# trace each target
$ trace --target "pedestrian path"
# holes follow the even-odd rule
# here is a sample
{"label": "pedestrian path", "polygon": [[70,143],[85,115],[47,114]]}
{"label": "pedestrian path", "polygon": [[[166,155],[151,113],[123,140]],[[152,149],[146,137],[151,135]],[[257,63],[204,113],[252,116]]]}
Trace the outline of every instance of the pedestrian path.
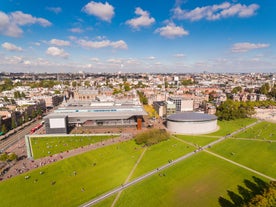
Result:
{"label": "pedestrian path", "polygon": [[[125,181],[124,184],[128,183],[133,174],[136,169],[138,165],[142,159],[145,153],[148,148],[146,147],[145,147],[142,152],[139,158],[135,164],[133,168]],[[111,207],[114,207],[120,196],[122,192],[121,190],[117,195],[112,204]]]}
{"label": "pedestrian path", "polygon": [[233,137],[229,139],[231,139],[236,140],[234,139],[239,140],[254,141],[268,142],[273,143],[271,142],[276,142],[276,140],[261,139],[251,138],[235,138],[237,137],[233,138]]}

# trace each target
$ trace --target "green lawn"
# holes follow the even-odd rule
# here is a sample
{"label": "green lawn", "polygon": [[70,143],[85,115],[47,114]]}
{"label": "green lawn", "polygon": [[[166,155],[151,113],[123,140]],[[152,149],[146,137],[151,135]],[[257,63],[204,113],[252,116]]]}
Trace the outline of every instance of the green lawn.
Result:
{"label": "green lawn", "polygon": [[[16,207],[23,206],[33,207],[41,206],[39,207],[70,206],[77,206],[123,183],[141,154],[142,149],[134,143],[134,141],[125,142],[101,148],[90,152],[66,159],[32,171],[2,182],[0,184],[0,192],[1,198],[6,198],[1,200],[0,206],[9,206]],[[30,175],[29,179],[23,178],[27,175]],[[41,176],[40,172],[45,172]],[[86,191],[82,192],[82,187]],[[55,184],[51,185],[53,181]]]}
{"label": "green lawn", "polygon": [[133,178],[135,178],[144,174],[161,166],[162,165],[167,164],[169,160],[173,160],[190,152],[194,150],[195,150],[195,148],[177,140],[170,138],[170,139],[151,146],[149,147],[148,148],[139,164],[136,169],[132,177]]}
{"label": "green lawn", "polygon": [[34,157],[36,159],[43,157],[45,157],[62,152],[73,149],[77,148],[91,144],[116,137],[117,136],[106,135],[102,135],[104,136],[77,136],[45,137],[32,137],[30,138]]}
{"label": "green lawn", "polygon": [[[166,207],[171,206],[176,207],[180,206],[191,207],[213,206],[211,207],[219,206],[218,199],[220,195],[230,200],[227,194],[227,189],[237,193],[237,185],[243,185],[244,179],[252,180],[253,173],[252,173],[211,155],[202,152],[168,169],[161,172],[161,176],[157,174],[128,189],[124,190],[120,198],[117,203],[116,207],[152,207],[156,206],[161,207]],[[97,205],[104,207],[110,206],[103,203],[103,205]]]}
{"label": "green lawn", "polygon": [[218,121],[218,124],[220,128],[219,130],[213,133],[212,133],[208,135],[217,136],[224,136],[233,132],[239,129],[256,121],[256,119],[246,118],[245,119],[241,119],[226,121]]}
{"label": "green lawn", "polygon": [[200,136],[184,135],[175,135],[176,137],[181,139],[187,142],[188,142],[193,145],[198,146],[204,146],[218,139],[219,138],[211,137]]}
{"label": "green lawn", "polygon": [[[45,166],[19,176],[0,182],[0,191],[1,199],[0,206],[24,207],[43,206],[78,206],[124,183],[144,149],[132,140],[107,146]],[[237,185],[243,185],[244,179],[252,180],[253,173],[205,152],[199,153],[123,191],[121,196],[116,206],[128,207],[153,206],[185,206],[189,207],[206,206],[219,206],[218,199],[221,195],[228,199],[227,190],[237,192]],[[234,139],[230,138],[208,149],[214,152],[272,177],[276,177],[276,143],[267,141],[245,140]],[[195,148],[179,140],[173,138],[148,147],[132,176],[133,179],[154,169],[194,150]],[[38,152],[47,149],[58,149],[57,153],[61,151],[61,147],[79,147],[86,142],[84,137],[80,137],[80,141],[70,140],[71,144],[65,138],[61,140],[57,138],[47,141],[41,138],[32,141]],[[255,121],[251,119],[220,123],[221,130],[209,136],[223,136]],[[181,139],[191,143],[204,146],[218,138],[203,136],[176,136]],[[96,205],[97,207],[104,206],[110,207],[116,195]],[[256,130],[265,126],[268,131],[274,130],[273,125],[265,125],[263,126],[256,126]],[[103,137],[95,139],[89,141],[99,142]],[[31,178],[25,179],[26,174]],[[68,149],[62,148],[62,152]],[[266,136],[264,132],[261,136]],[[61,142],[65,139],[66,143]]]}
{"label": "green lawn", "polygon": [[270,140],[276,140],[276,124],[274,123],[266,122],[262,122],[256,125],[251,128],[247,129],[247,130],[236,135],[233,137],[244,138],[263,139]]}
{"label": "green lawn", "polygon": [[241,140],[229,139],[212,147],[210,150],[216,153],[234,161],[256,170],[265,174],[272,177],[276,178],[276,143],[271,143],[267,141],[242,140]]}

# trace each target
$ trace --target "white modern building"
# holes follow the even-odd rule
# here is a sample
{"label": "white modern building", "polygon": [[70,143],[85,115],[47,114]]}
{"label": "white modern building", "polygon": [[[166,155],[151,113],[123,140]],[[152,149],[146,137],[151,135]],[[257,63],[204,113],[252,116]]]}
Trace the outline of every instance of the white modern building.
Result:
{"label": "white modern building", "polygon": [[173,114],[167,117],[167,128],[171,133],[182,134],[206,134],[217,130],[218,129],[217,122],[217,117],[214,115],[206,114],[202,113],[188,112],[183,112],[179,113]]}
{"label": "white modern building", "polygon": [[135,127],[140,128],[143,121],[143,116],[147,115],[142,106],[134,103],[102,102],[93,102],[89,104],[84,101],[80,101],[60,107],[50,114],[44,118],[45,122],[46,134],[64,133],[68,133],[68,127],[71,126],[101,127],[122,127],[131,126]]}

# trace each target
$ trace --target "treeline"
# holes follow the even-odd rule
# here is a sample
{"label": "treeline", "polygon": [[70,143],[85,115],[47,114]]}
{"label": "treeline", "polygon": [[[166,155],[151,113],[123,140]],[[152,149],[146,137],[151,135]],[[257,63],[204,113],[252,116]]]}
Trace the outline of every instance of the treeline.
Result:
{"label": "treeline", "polygon": [[251,102],[249,103],[255,107],[259,107],[258,108],[262,107],[264,108],[268,108],[272,106],[276,106],[276,101],[272,100],[268,100],[264,101],[257,101]]}
{"label": "treeline", "polygon": [[276,84],[275,84],[272,86],[269,85],[269,83],[264,83],[266,84],[263,84],[257,92],[258,93],[264,94],[271,98],[276,98]]}
{"label": "treeline", "polygon": [[255,113],[254,106],[251,102],[239,102],[228,99],[228,100],[224,102],[220,105],[217,108],[216,114],[219,120],[232,120],[241,118],[245,118],[249,117]]}
{"label": "treeline", "polygon": [[276,206],[276,181],[272,181],[268,183],[254,176],[253,177],[254,182],[253,182],[249,180],[245,179],[244,182],[245,187],[244,187],[240,185],[237,186],[238,192],[238,193],[228,190],[227,193],[230,199],[227,199],[223,197],[219,197],[218,201],[221,207],[271,207]]}
{"label": "treeline", "polygon": [[252,198],[247,205],[244,205],[244,207],[257,207],[255,206],[262,207],[271,207],[276,206],[276,181],[271,181],[269,185],[267,187],[262,194],[257,195]]}
{"label": "treeline", "polygon": [[274,100],[258,101],[252,101],[242,102],[234,101],[230,99],[228,99],[228,100],[224,102],[219,106],[217,108],[216,114],[219,120],[232,120],[242,118],[247,118],[254,114],[255,114],[255,107],[260,108],[268,108],[274,106],[276,106],[276,102]]}
{"label": "treeline", "polygon": [[170,138],[170,134],[163,129],[150,129],[135,136],[135,140],[136,144],[140,145],[143,144],[147,146],[150,146],[158,143],[162,141],[168,140]]}
{"label": "treeline", "polygon": [[144,93],[139,91],[138,89],[137,92],[137,93],[139,97],[141,103],[144,105],[148,104],[148,100]]}
{"label": "treeline", "polygon": [[0,84],[0,92],[13,89],[14,87],[21,86],[30,86],[32,88],[42,87],[43,88],[53,88],[53,86],[60,84],[62,83],[60,81],[50,80],[32,81],[22,83],[22,82],[13,83],[11,79],[5,78],[7,79],[4,79],[2,84]]}

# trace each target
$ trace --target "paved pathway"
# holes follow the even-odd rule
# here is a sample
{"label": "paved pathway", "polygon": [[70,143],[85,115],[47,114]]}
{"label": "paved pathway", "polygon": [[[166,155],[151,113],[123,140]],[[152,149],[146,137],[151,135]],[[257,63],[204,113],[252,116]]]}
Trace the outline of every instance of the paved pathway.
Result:
{"label": "paved pathway", "polygon": [[[142,159],[145,153],[148,148],[147,147],[145,148],[144,149],[139,158],[135,164],[133,168],[127,178],[124,183],[124,186],[128,181],[129,183],[129,181],[132,176],[138,165]],[[122,192],[121,190],[117,195],[112,204],[111,207],[114,207],[120,196]]]}
{"label": "paved pathway", "polygon": [[197,145],[192,143],[179,138],[175,136],[172,136],[173,138],[188,145],[195,147],[197,147]]}
{"label": "paved pathway", "polygon": [[235,139],[239,140],[254,141],[269,142],[269,143],[276,142],[276,140],[271,140],[263,139],[249,138],[231,138],[229,139],[234,139],[235,141]]}

